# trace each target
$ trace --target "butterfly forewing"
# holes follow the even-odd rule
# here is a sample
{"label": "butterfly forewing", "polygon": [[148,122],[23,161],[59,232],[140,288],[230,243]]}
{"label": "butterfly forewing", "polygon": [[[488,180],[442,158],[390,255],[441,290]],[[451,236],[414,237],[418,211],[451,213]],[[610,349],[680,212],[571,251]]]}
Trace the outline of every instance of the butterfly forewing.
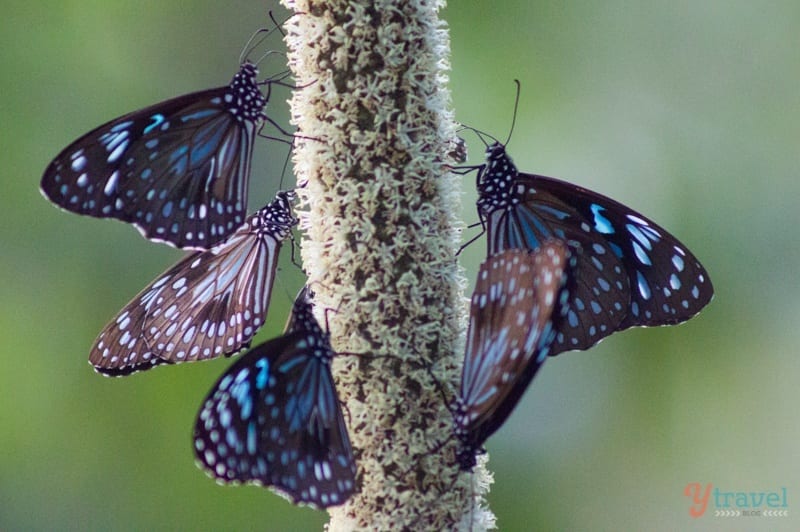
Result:
{"label": "butterfly forewing", "polygon": [[488,437],[499,428],[510,414],[538,368],[546,359],[554,337],[553,320],[560,316],[566,296],[564,287],[571,254],[563,242],[550,240],[545,242],[536,250],[508,249],[490,257],[481,266],[471,302],[469,327],[460,392],[456,408],[456,432],[462,444],[459,460],[465,470],[474,466],[474,454]]}
{"label": "butterfly forewing", "polygon": [[652,326],[676,324],[690,319],[709,303],[713,296],[713,287],[705,269],[690,251],[672,235],[650,219],[614,200],[600,194],[560,180],[542,176],[524,175],[540,188],[571,203],[582,215],[610,244],[614,252],[624,264],[631,287],[631,299],[626,317],[618,327],[618,331],[635,326]]}
{"label": "butterfly forewing", "polygon": [[691,253],[670,234],[640,214],[606,197],[565,182],[536,175],[519,173],[502,145],[497,143],[487,148],[487,161],[478,174],[479,212],[487,232],[489,256],[509,248],[536,249],[545,239],[554,237],[567,241],[576,262],[568,280],[569,299],[565,316],[556,322],[557,335],[550,355],[573,349],[587,349],[606,336],[629,327],[674,324],[690,318],[709,302],[713,291],[708,275]]}
{"label": "butterfly forewing", "polygon": [[322,508],[343,504],[355,490],[356,466],[330,368],[330,361],[334,355],[327,334],[323,333],[311,312],[305,289],[295,303],[292,320],[285,335],[260,345],[244,355],[231,366],[212,389],[199,412],[194,431],[194,448],[199,464],[221,483],[253,483],[268,486],[296,503]]}
{"label": "butterfly forewing", "polygon": [[192,253],[164,273],[127,305],[101,332],[90,355],[90,361],[99,372],[110,375],[126,374],[150,368],[154,364],[202,360],[233,354],[246,347],[265,320],[275,274],[281,242],[289,236],[291,229],[297,222],[291,211],[292,192],[280,192],[274,201],[250,217],[245,224],[224,242],[207,251]]}
{"label": "butterfly forewing", "polygon": [[171,244],[183,248],[208,249],[242,225],[246,211],[250,161],[255,130],[262,119],[266,100],[259,89],[255,65],[245,63],[228,86],[184,95],[126,115],[96,128],[69,145],[50,164],[42,177],[41,189],[46,197],[64,209],[81,214],[102,218],[114,218],[134,224],[146,238]]}

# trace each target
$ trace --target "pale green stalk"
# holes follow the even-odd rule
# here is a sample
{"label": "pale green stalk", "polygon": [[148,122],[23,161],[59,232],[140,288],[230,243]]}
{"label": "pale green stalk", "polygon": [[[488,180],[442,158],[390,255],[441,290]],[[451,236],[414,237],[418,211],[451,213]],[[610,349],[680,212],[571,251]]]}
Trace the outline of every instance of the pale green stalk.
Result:
{"label": "pale green stalk", "polygon": [[459,473],[453,460],[452,419],[435,380],[452,396],[461,363],[465,319],[464,278],[455,259],[462,227],[459,221],[461,177],[448,173],[448,153],[456,136],[447,83],[449,36],[438,14],[443,1],[395,0],[282,0],[295,15],[286,23],[289,63],[298,86],[291,101],[292,120],[304,138],[297,141],[294,159],[301,198],[302,260],[320,306],[338,310],[327,315],[336,351],[392,356],[381,358],[341,356],[334,365],[338,392],[346,408],[349,428],[358,463],[360,492],[343,506],[332,509],[329,529],[422,530],[485,529],[493,523],[493,515],[480,507],[491,479],[481,465],[474,475]]}

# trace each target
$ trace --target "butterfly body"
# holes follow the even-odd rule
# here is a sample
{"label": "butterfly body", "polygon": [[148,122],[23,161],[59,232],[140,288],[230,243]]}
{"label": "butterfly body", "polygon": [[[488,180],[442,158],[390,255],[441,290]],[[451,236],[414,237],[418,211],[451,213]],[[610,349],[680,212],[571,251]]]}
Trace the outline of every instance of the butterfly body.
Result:
{"label": "butterfly body", "polygon": [[284,335],[260,345],[245,354],[230,367],[211,390],[199,412],[194,431],[194,447],[198,464],[221,483],[252,483],[270,487],[293,502],[321,508],[341,504],[355,491],[356,466],[330,369],[331,360],[335,354],[330,345],[329,335],[323,332],[313,315],[308,293],[305,289],[295,302],[290,322]]}
{"label": "butterfly body", "polygon": [[279,192],[275,200],[248,218],[247,222],[227,239],[209,250],[190,254],[160,276],[131,301],[100,333],[90,354],[90,361],[98,372],[112,376],[121,376],[162,364],[201,360],[231,355],[246,347],[265,320],[282,241],[289,237],[292,228],[297,222],[291,211],[294,192]]}
{"label": "butterfly body", "polygon": [[165,242],[180,248],[207,249],[241,226],[245,219],[251,155],[257,127],[265,117],[263,109],[268,101],[259,88],[256,66],[245,62],[229,85],[185,95],[130,113],[96,128],[69,145],[49,164],[42,177],[41,190],[50,201],[71,212],[101,218],[113,218],[133,224],[148,239]]}
{"label": "butterfly body", "polygon": [[683,322],[698,313],[713,297],[713,287],[705,269],[684,245],[653,221],[620,203],[600,194],[558,179],[519,172],[502,144],[496,143],[487,148],[487,162],[480,168],[477,179],[479,215],[487,233],[488,256],[512,248],[535,249],[547,238],[558,238],[567,242],[576,260],[576,269],[568,278],[570,297],[567,314],[556,326],[558,332],[550,355],[573,349],[587,349],[611,333],[635,326],[668,325]]}
{"label": "butterfly body", "polygon": [[469,470],[475,465],[475,456],[485,440],[503,424],[548,355],[556,335],[555,322],[566,311],[565,303],[569,294],[566,288],[567,270],[574,266],[569,249],[562,241],[546,240],[537,250],[509,249],[489,257],[481,266],[471,302],[466,351],[459,394],[455,407],[455,432],[460,444],[456,459],[463,470]]}

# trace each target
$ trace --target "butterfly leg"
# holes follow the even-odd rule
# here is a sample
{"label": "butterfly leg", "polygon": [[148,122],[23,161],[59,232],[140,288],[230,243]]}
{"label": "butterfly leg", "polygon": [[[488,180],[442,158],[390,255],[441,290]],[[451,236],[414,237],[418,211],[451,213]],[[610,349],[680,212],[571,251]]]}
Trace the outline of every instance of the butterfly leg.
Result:
{"label": "butterfly leg", "polygon": [[482,227],[482,230],[476,235],[468,241],[459,247],[458,251],[456,252],[456,256],[459,256],[462,251],[467,247],[477,240],[486,233],[486,225],[482,222],[477,222],[466,227],[470,229],[479,225]]}

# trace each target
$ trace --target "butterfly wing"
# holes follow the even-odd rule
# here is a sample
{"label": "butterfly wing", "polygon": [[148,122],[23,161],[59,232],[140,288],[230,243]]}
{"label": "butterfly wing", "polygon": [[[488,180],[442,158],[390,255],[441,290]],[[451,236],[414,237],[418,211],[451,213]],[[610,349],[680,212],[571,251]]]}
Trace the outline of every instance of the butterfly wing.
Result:
{"label": "butterfly wing", "polygon": [[487,161],[478,174],[479,212],[488,234],[489,255],[510,247],[534,249],[546,238],[557,237],[567,241],[576,260],[576,267],[569,277],[568,287],[570,294],[567,315],[556,324],[558,333],[550,355],[573,349],[587,349],[606,336],[632,326],[668,325],[685,321],[694,315],[708,303],[713,295],[713,288],[706,272],[694,256],[672,235],[644,216],[609,198],[563,181],[536,175],[519,173],[502,145],[497,143],[487,148]]}
{"label": "butterfly wing", "polygon": [[534,252],[511,248],[490,257],[481,266],[472,299],[465,357],[460,391],[456,409],[456,431],[462,446],[458,459],[464,469],[470,469],[474,464],[474,455],[486,439],[504,423],[539,368],[546,358],[555,335],[553,321],[560,313],[567,295],[564,291],[569,258],[568,246],[559,241],[546,241]]}
{"label": "butterfly wing", "polygon": [[247,223],[224,242],[207,251],[190,254],[163,274],[135,298],[101,332],[89,357],[96,370],[107,375],[124,375],[151,368],[153,364],[202,360],[233,354],[246,347],[265,320],[274,279],[281,242],[288,237],[291,227],[298,221],[291,215],[290,204],[293,193],[279,193],[276,200],[249,218]]}
{"label": "butterfly wing", "polygon": [[98,372],[106,376],[119,377],[129,375],[138,371],[142,371],[168,362],[155,354],[151,346],[143,340],[141,332],[145,326],[147,315],[153,307],[154,302],[164,288],[165,284],[156,282],[145,290],[123,309],[117,317],[108,324],[99,335],[89,357],[90,362]]}
{"label": "butterfly wing", "polygon": [[478,175],[479,213],[487,233],[487,257],[509,249],[535,250],[546,240],[555,238],[565,241],[572,251],[575,265],[568,281],[570,297],[566,315],[558,320],[556,327],[558,333],[551,350],[552,355],[575,349],[582,350],[587,349],[614,332],[625,317],[630,296],[630,285],[622,263],[602,234],[589,224],[578,210],[560,198],[537,186],[537,182],[518,172],[503,149],[490,154],[490,160]]}
{"label": "butterfly wing", "polygon": [[625,319],[617,326],[617,331],[636,326],[653,326],[677,324],[690,319],[709,303],[713,296],[713,286],[705,269],[692,253],[671,234],[648,218],[613,199],[564,181],[548,177],[524,174],[524,178],[532,183],[534,187],[551,194],[575,208],[597,233],[601,233],[623,264],[631,287],[630,298]]}
{"label": "butterfly wing", "polygon": [[199,412],[194,431],[194,446],[198,464],[221,483],[252,483],[267,486],[295,503],[321,508],[343,504],[355,490],[356,467],[346,427],[330,370],[330,358],[334,356],[327,339],[320,334],[315,321],[313,327],[295,326],[294,331],[256,347],[236,361],[215,385]]}
{"label": "butterfly wing", "polygon": [[246,211],[250,160],[257,121],[266,102],[257,85],[255,67],[246,62],[228,86],[185,95],[131,113],[100,126],[69,145],[49,165],[42,176],[41,189],[46,197],[64,209],[93,217],[118,219],[135,225],[146,238],[171,244],[181,248],[208,249],[243,224]]}

